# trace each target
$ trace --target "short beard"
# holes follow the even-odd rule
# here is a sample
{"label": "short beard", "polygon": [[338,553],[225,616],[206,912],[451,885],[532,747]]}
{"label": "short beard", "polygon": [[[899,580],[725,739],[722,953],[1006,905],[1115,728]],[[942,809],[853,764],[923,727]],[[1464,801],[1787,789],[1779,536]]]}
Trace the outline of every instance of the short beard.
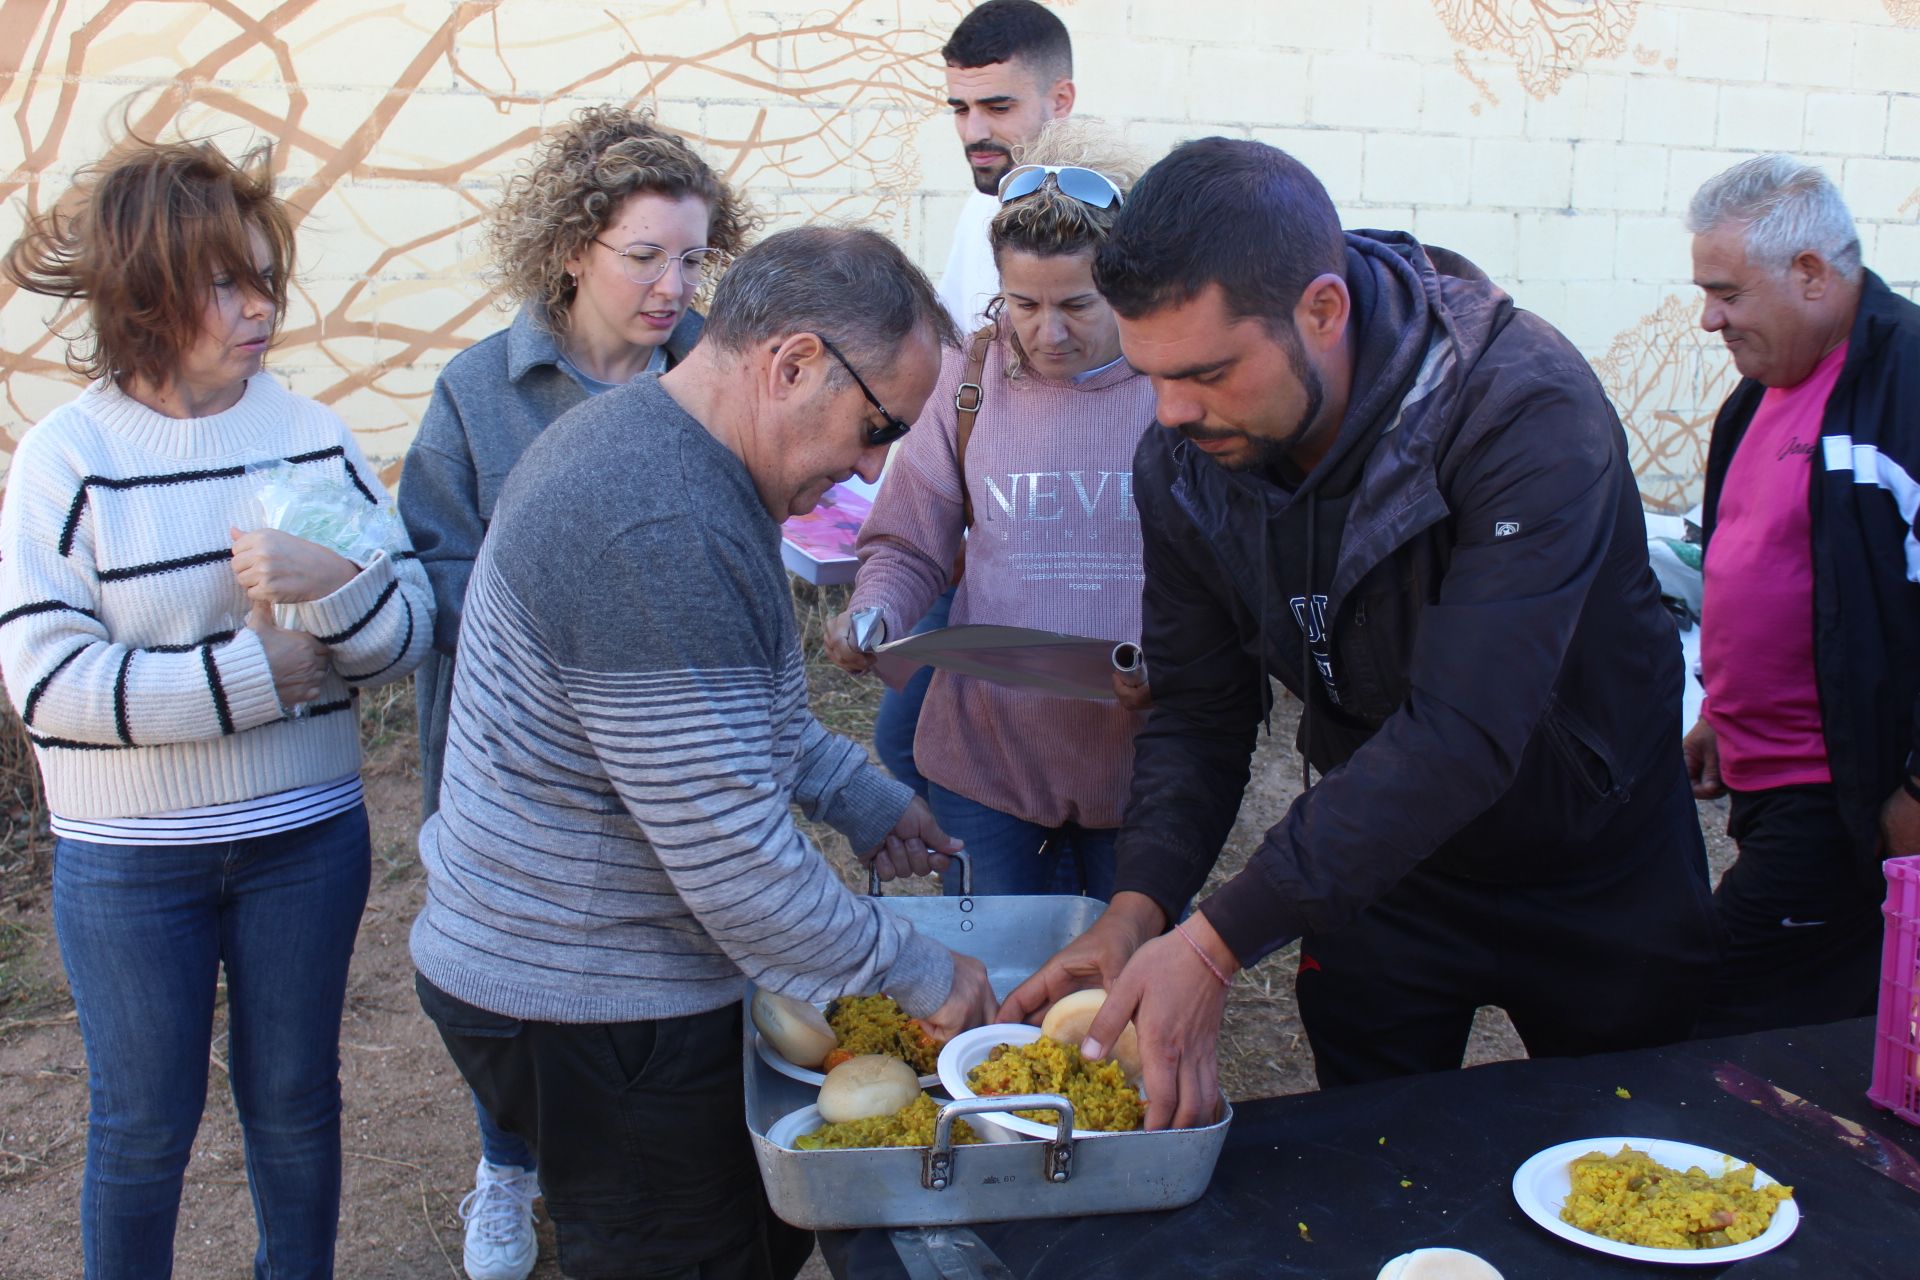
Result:
{"label": "short beard", "polygon": [[979,151],[992,150],[1003,157],[1003,162],[997,169],[990,171],[973,167],[970,151],[966,156],[977,191],[983,194],[998,195],[1000,182],[1013,167],[1011,153],[1008,149],[997,144],[978,148]]}
{"label": "short beard", "polygon": [[1297,334],[1288,325],[1273,325],[1268,328],[1285,350],[1291,371],[1305,392],[1306,402],[1290,433],[1280,437],[1260,436],[1241,432],[1249,447],[1245,457],[1218,463],[1225,469],[1238,472],[1269,472],[1277,470],[1310,431],[1317,425],[1325,400],[1324,382],[1316,369],[1308,359]]}

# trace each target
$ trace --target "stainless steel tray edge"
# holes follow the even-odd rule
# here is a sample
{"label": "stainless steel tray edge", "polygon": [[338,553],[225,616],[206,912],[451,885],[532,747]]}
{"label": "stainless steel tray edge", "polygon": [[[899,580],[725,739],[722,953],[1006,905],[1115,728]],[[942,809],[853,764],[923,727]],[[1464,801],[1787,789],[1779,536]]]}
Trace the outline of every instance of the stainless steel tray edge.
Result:
{"label": "stainless steel tray edge", "polygon": [[772,1208],[784,1220],[797,1227],[816,1230],[949,1225],[990,1221],[1079,1216],[1174,1209],[1194,1202],[1205,1192],[1232,1118],[1230,1105],[1221,1122],[1203,1129],[1105,1135],[1075,1140],[1072,1177],[1062,1184],[1047,1181],[1044,1168],[1045,1144],[1037,1140],[955,1148],[952,1185],[938,1192],[922,1186],[923,1149],[798,1152],[778,1147],[758,1132],[751,1135]]}

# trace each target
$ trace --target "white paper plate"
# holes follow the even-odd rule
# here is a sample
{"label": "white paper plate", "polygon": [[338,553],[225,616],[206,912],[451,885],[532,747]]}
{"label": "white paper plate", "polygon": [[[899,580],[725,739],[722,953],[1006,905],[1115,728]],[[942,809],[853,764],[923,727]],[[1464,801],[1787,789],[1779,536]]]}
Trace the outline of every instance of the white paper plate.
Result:
{"label": "white paper plate", "polygon": [[809,1105],[782,1117],[769,1127],[766,1136],[769,1141],[786,1150],[797,1150],[796,1139],[814,1132],[824,1124],[816,1105]]}
{"label": "white paper plate", "polygon": [[[987,1058],[992,1049],[1000,1045],[1025,1045],[1041,1038],[1040,1028],[1025,1024],[989,1024],[960,1034],[944,1046],[939,1059],[939,1080],[955,1100],[977,1097],[967,1081],[968,1073]],[[971,1119],[1026,1137],[1052,1139],[1057,1131],[1055,1124],[1034,1121],[1006,1112],[984,1113]],[[1112,1136],[1107,1131],[1076,1128],[1073,1133],[1076,1138]]]}
{"label": "white paper plate", "polygon": [[[1776,1248],[1794,1233],[1801,1213],[1792,1198],[1780,1203],[1763,1235],[1743,1243],[1714,1248],[1692,1250],[1657,1248],[1621,1243],[1578,1229],[1558,1217],[1571,1190],[1569,1164],[1578,1157],[1594,1152],[1612,1155],[1624,1147],[1646,1154],[1659,1164],[1681,1171],[1697,1166],[1712,1177],[1740,1167],[1748,1162],[1706,1147],[1673,1141],[1634,1137],[1601,1137],[1560,1144],[1535,1154],[1516,1171],[1511,1187],[1519,1207],[1540,1226],[1559,1237],[1603,1253],[1634,1260],[1679,1265],[1719,1265],[1756,1256]],[[1778,1180],[1756,1169],[1755,1186],[1767,1186]]]}
{"label": "white paper plate", "polygon": [[[756,1053],[766,1065],[775,1071],[792,1079],[818,1087],[824,1083],[825,1074],[817,1070],[799,1066],[786,1059],[753,1026],[752,1031]],[[935,1087],[941,1082],[937,1073],[918,1076],[918,1084],[923,1089]]]}

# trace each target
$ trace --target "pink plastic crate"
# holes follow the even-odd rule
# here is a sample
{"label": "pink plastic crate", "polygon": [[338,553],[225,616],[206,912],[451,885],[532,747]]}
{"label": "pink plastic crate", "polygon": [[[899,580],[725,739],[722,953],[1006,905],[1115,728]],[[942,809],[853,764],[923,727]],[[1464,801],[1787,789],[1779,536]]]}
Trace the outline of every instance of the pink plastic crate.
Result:
{"label": "pink plastic crate", "polygon": [[1884,908],[1885,926],[1881,994],[1879,1003],[1874,1074],[1868,1097],[1874,1104],[1892,1111],[1910,1123],[1920,1125],[1920,855],[1887,860],[1882,864],[1889,884]]}

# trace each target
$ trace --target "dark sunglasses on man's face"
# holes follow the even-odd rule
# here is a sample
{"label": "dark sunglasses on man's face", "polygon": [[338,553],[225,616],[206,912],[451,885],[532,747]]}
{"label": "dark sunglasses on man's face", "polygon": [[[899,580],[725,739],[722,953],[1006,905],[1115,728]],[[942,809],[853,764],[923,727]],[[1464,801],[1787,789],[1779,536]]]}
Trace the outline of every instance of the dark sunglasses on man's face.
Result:
{"label": "dark sunglasses on man's face", "polygon": [[820,335],[820,342],[850,375],[869,404],[886,420],[884,426],[875,426],[869,423],[862,423],[867,447],[878,447],[895,442],[910,431],[910,424],[892,414],[880,401],[847,359],[830,340]]}

